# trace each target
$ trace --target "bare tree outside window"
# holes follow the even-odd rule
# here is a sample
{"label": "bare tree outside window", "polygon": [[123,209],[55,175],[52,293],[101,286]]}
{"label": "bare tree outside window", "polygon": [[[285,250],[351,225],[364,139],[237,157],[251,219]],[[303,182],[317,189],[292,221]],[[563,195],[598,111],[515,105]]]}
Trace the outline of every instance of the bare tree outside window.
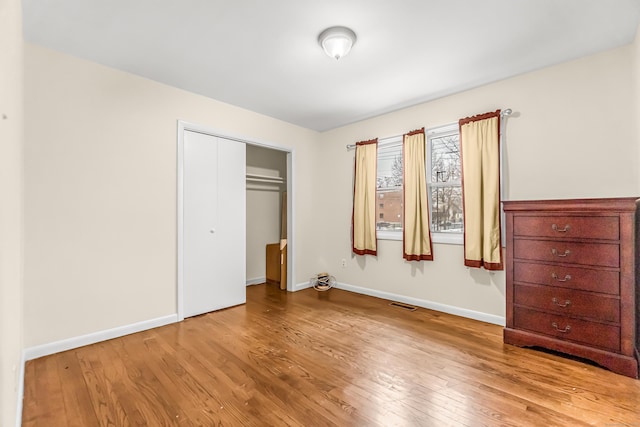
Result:
{"label": "bare tree outside window", "polygon": [[461,184],[461,172],[459,134],[455,132],[441,135],[435,134],[429,138],[431,174],[429,186],[431,195],[431,220],[433,232],[452,232],[459,233],[463,231],[463,218]]}

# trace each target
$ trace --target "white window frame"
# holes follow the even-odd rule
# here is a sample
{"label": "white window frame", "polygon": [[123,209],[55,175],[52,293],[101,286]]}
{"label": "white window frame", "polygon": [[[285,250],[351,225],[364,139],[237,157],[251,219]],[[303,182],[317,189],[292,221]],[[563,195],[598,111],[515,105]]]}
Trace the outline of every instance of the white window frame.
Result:
{"label": "white window frame", "polygon": [[[445,125],[426,130],[426,173],[428,192],[430,221],[433,216],[433,207],[430,192],[431,188],[442,187],[447,187],[453,185],[461,185],[461,181],[441,183],[436,183],[432,182],[432,158],[431,154],[432,146],[431,141],[432,139],[459,133],[459,128],[457,123]],[[464,242],[464,232],[451,232],[449,233],[435,232],[431,228],[431,237],[433,243],[450,244],[455,244],[462,245]],[[463,217],[464,219],[464,210]]]}
{"label": "white window frame", "polygon": [[[430,189],[435,186],[450,186],[451,182],[445,184],[439,184],[431,182],[431,139],[437,137],[445,136],[452,133],[459,133],[458,123],[453,123],[430,129],[426,129],[426,177],[427,181],[429,202],[430,218],[432,217],[432,206],[430,194]],[[431,238],[433,243],[462,245],[464,242],[464,233],[448,233],[434,232],[431,230]],[[403,231],[377,230],[377,236],[378,240],[390,240],[403,241]],[[390,146],[402,144],[402,136],[380,139],[378,147]],[[380,203],[377,199],[375,203]]]}

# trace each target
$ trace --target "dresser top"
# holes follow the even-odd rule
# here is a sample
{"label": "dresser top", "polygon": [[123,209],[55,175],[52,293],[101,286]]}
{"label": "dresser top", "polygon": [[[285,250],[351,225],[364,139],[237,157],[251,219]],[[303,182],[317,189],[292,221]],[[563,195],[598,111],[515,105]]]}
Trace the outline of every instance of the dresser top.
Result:
{"label": "dresser top", "polygon": [[578,211],[582,212],[587,211],[636,211],[636,207],[640,200],[638,197],[626,197],[622,198],[603,198],[581,199],[568,199],[538,200],[502,201],[505,212],[512,211],[554,211],[565,212]]}

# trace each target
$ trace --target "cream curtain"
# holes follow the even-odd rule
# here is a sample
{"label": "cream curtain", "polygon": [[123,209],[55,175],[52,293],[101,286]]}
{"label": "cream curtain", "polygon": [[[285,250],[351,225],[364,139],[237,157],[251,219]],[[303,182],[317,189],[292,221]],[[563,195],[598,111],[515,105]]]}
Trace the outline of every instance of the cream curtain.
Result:
{"label": "cream curtain", "polygon": [[433,260],[427,192],[426,173],[426,155],[425,132],[423,128],[404,135],[403,140],[403,179],[404,201],[403,250],[403,258],[408,261]]}
{"label": "cream curtain", "polygon": [[483,267],[488,270],[503,270],[503,263],[501,241],[500,206],[500,110],[459,120],[462,167],[462,181],[464,216],[464,262],[467,267]]}
{"label": "cream curtain", "polygon": [[376,218],[375,219],[376,209],[377,153],[377,139],[356,143],[355,158],[354,191],[352,218],[352,252],[359,255],[377,255]]}

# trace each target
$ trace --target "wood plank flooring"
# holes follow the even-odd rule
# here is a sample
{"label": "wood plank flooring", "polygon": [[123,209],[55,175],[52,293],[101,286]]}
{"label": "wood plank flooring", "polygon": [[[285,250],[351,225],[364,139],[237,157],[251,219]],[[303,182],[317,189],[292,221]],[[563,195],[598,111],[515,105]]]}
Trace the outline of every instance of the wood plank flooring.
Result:
{"label": "wood plank flooring", "polygon": [[311,288],[294,294],[280,291],[273,284],[247,287],[247,304],[192,318],[179,323],[30,361],[26,365],[23,426],[432,426],[598,426],[607,427],[640,426],[640,382],[586,363],[535,350],[519,348],[503,344],[501,327],[419,308],[412,312],[390,306],[388,301],[334,289],[320,294]]}

